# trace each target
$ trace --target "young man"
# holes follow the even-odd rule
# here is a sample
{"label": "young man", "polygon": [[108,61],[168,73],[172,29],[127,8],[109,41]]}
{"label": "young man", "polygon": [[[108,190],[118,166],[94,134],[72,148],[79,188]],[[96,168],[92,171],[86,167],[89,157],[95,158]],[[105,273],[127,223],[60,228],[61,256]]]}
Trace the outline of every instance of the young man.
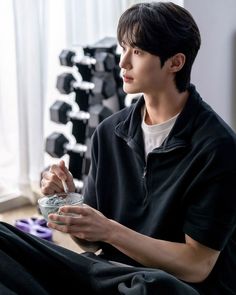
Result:
{"label": "young man", "polygon": [[[62,207],[61,213],[76,213],[77,216],[50,215],[49,227],[71,234],[79,242],[85,240],[98,243],[103,253],[99,256],[86,254],[78,255],[22,234],[21,239],[27,240],[26,247],[45,255],[45,264],[52,269],[65,267],[64,274],[69,283],[68,275],[73,269],[78,272],[73,275],[82,285],[80,294],[87,294],[89,287],[91,293],[105,292],[101,294],[236,294],[236,284],[234,278],[236,270],[236,187],[234,183],[236,174],[236,136],[229,126],[203,101],[193,85],[190,85],[190,75],[193,62],[200,46],[200,34],[198,28],[190,14],[184,9],[172,3],[135,4],[121,15],[118,27],[118,39],[123,49],[120,62],[124,83],[124,90],[128,93],[144,93],[137,103],[115,114],[102,122],[94,133],[92,148],[92,161],[84,196],[86,205],[82,207]],[[53,165],[49,172],[45,173],[42,182],[42,192],[47,195],[63,191],[62,179],[66,181],[71,192],[75,190],[72,177],[62,160],[58,165]],[[61,221],[65,225],[58,225],[53,221]]]}

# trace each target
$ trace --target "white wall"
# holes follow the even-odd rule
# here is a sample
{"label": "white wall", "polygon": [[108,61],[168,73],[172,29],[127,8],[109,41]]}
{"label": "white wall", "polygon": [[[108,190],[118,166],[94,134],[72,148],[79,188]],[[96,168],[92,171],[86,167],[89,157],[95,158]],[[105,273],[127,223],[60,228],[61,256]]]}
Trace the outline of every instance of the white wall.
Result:
{"label": "white wall", "polygon": [[200,29],[202,40],[202,44],[194,65],[192,75],[192,82],[196,85],[198,90],[205,101],[210,104],[221,117],[232,127],[236,130],[236,45],[236,0],[213,0],[184,0],[184,7],[192,14]]}

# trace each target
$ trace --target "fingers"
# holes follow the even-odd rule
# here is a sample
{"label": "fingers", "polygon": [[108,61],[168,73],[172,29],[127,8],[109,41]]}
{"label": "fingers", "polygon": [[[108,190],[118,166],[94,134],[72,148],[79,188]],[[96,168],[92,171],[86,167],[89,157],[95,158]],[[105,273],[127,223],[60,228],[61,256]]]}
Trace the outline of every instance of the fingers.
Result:
{"label": "fingers", "polygon": [[69,205],[60,207],[59,212],[61,214],[73,214],[87,216],[91,214],[93,210],[94,209],[86,205],[74,206],[67,206]]}
{"label": "fingers", "polygon": [[72,175],[65,165],[65,163],[62,159],[59,163],[59,167],[61,168],[65,175],[61,177],[64,177],[60,179],[67,181],[66,182],[68,186],[69,190],[70,191],[74,191],[75,189],[73,180],[73,176]]}
{"label": "fingers", "polygon": [[[57,164],[53,164],[50,168],[49,172],[51,172],[51,173],[56,175],[60,180],[65,180],[66,182],[67,175],[66,170],[67,172],[67,167],[66,169],[65,164],[63,160],[62,159],[58,165]],[[63,163],[63,165],[60,164]]]}
{"label": "fingers", "polygon": [[51,195],[53,194],[62,192],[61,181],[58,183],[49,181],[43,178],[41,181],[41,190],[44,195]]}
{"label": "fingers", "polygon": [[69,191],[71,192],[75,191],[75,186],[73,181],[73,177],[72,175],[65,165],[65,162],[62,160],[61,160],[58,165],[52,165],[50,169],[50,172],[56,175],[61,180],[62,180],[66,181]]}
{"label": "fingers", "polygon": [[62,180],[66,181],[69,191],[71,192],[75,191],[75,186],[73,181],[73,177],[72,175],[67,168],[66,169],[65,163],[62,159],[59,163],[60,164],[55,164],[50,167],[49,171],[44,172],[43,175],[41,182],[41,190],[44,195],[48,195],[62,192],[64,191],[62,183]]}
{"label": "fingers", "polygon": [[[91,212],[93,215],[93,208],[92,208],[88,206],[61,206],[57,214],[49,214],[48,219],[49,217],[49,221],[48,225],[53,228],[60,230],[61,230],[66,227],[70,226],[70,231],[67,230],[66,232],[73,232],[73,227],[74,229],[75,227],[77,232],[78,230],[78,226],[80,230],[82,228],[81,227],[85,226],[91,223]],[[61,225],[58,225],[58,223],[63,224],[63,228]],[[76,227],[71,226],[76,225]]]}
{"label": "fingers", "polygon": [[47,217],[49,217],[48,227],[55,229],[62,232],[72,234],[77,237],[91,241],[107,241],[107,234],[109,227],[109,219],[108,219],[98,211],[86,205],[83,206],[65,206],[61,207],[59,212],[56,214],[51,214]]}
{"label": "fingers", "polygon": [[80,215],[63,215],[55,214],[51,214],[47,217],[49,217],[48,227],[64,232],[69,233],[78,233],[79,230],[83,230],[88,226],[88,222]]}
{"label": "fingers", "polygon": [[41,182],[41,190],[44,195],[48,195],[61,192],[63,191],[63,188],[61,180],[54,174],[49,171],[47,171],[43,173],[43,176]]}
{"label": "fingers", "polygon": [[64,160],[60,160],[59,163],[59,165],[63,171],[65,168],[66,168]]}
{"label": "fingers", "polygon": [[48,215],[49,221],[49,223],[58,224],[63,224],[68,226],[69,225],[77,225],[81,226],[82,225],[86,223],[82,220],[81,215],[77,215],[73,214],[69,215],[61,215],[57,213],[53,213]]}
{"label": "fingers", "polygon": [[84,217],[80,216],[61,216],[57,214],[52,214],[51,213],[49,222],[47,224],[48,227],[58,231],[72,235],[83,240],[92,241],[96,241],[99,239],[91,232],[91,228],[87,221],[84,220]]}

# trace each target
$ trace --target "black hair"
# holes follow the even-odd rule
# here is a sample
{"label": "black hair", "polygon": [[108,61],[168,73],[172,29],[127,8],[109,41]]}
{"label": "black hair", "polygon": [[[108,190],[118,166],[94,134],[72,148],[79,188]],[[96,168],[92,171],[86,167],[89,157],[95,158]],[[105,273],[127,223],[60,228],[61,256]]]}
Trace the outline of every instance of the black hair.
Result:
{"label": "black hair", "polygon": [[132,6],[123,13],[120,18],[117,29],[117,37],[120,44],[121,44],[123,40],[133,47],[137,47],[149,53],[160,57],[161,65],[162,67],[166,60],[178,53],[183,53],[186,57],[185,63],[182,69],[176,73],[175,80],[176,86],[179,92],[183,92],[189,87],[190,81],[191,68],[201,44],[201,39],[199,30],[191,14],[184,8],[171,2],[154,2],[150,3],[139,3]]}

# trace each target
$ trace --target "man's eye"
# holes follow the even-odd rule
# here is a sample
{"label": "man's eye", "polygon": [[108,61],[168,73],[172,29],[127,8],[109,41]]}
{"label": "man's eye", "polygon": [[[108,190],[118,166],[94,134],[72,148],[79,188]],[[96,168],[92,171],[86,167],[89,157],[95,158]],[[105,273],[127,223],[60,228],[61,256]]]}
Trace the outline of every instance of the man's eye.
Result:
{"label": "man's eye", "polygon": [[125,47],[121,45],[121,49],[123,53],[125,51]]}
{"label": "man's eye", "polygon": [[140,55],[141,53],[141,51],[137,49],[135,49],[134,52],[134,54]]}

